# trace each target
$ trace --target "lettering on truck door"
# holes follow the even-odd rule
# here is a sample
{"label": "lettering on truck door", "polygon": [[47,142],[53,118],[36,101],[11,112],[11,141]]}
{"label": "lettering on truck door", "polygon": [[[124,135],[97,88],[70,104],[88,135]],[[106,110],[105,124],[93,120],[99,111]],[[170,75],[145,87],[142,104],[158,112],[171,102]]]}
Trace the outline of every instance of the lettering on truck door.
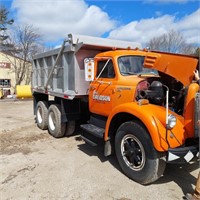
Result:
{"label": "lettering on truck door", "polygon": [[105,116],[108,116],[112,109],[113,105],[113,97],[116,85],[114,83],[116,80],[116,74],[114,68],[113,62],[111,58],[107,58],[107,59],[97,61],[97,67],[96,80],[91,83],[90,88],[89,94],[90,96],[89,102],[90,110],[91,112]]}

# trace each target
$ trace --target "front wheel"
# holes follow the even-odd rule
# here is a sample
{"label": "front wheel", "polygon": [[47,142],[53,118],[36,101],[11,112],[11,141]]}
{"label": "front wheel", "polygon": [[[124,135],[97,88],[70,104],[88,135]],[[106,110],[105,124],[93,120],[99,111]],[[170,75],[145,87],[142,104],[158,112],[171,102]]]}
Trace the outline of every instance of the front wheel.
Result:
{"label": "front wheel", "polygon": [[121,168],[125,175],[126,175],[133,180],[141,184],[148,184],[153,182],[157,180],[163,173],[165,169],[166,162],[166,158],[164,154],[156,151],[153,145],[150,137],[145,128],[140,123],[129,121],[131,122],[126,122],[121,125],[117,131],[115,142],[115,150],[117,158]]}

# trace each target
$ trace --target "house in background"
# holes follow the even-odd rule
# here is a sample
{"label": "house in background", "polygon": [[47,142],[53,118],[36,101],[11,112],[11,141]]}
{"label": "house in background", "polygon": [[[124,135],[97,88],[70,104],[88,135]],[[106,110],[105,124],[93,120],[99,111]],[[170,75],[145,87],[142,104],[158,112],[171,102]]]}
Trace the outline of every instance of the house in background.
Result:
{"label": "house in background", "polygon": [[26,63],[21,59],[11,55],[7,54],[3,52],[0,52],[0,98],[15,94],[15,89],[17,81],[19,84],[19,78],[21,75],[21,73],[24,73],[23,77],[22,75],[23,80],[21,82],[20,80],[20,85],[29,85],[31,81],[31,65],[30,63]]}

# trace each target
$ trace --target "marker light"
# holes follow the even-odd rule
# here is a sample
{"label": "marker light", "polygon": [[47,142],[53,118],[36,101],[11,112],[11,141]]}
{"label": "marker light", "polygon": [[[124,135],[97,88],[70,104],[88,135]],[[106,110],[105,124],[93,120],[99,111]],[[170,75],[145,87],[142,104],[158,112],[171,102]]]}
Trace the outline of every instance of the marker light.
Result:
{"label": "marker light", "polygon": [[85,80],[88,81],[93,81],[94,79],[94,60],[91,58],[87,58],[84,60],[85,72]]}

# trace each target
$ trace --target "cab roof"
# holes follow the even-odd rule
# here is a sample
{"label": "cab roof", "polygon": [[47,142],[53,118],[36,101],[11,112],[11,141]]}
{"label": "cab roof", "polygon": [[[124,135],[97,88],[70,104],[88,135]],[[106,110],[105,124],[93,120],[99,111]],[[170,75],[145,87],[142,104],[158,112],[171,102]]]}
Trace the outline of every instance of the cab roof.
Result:
{"label": "cab roof", "polygon": [[97,57],[114,57],[123,56],[132,55],[145,56],[147,55],[147,51],[137,50],[133,50],[126,49],[122,50],[116,50],[108,51],[97,54],[96,58]]}

